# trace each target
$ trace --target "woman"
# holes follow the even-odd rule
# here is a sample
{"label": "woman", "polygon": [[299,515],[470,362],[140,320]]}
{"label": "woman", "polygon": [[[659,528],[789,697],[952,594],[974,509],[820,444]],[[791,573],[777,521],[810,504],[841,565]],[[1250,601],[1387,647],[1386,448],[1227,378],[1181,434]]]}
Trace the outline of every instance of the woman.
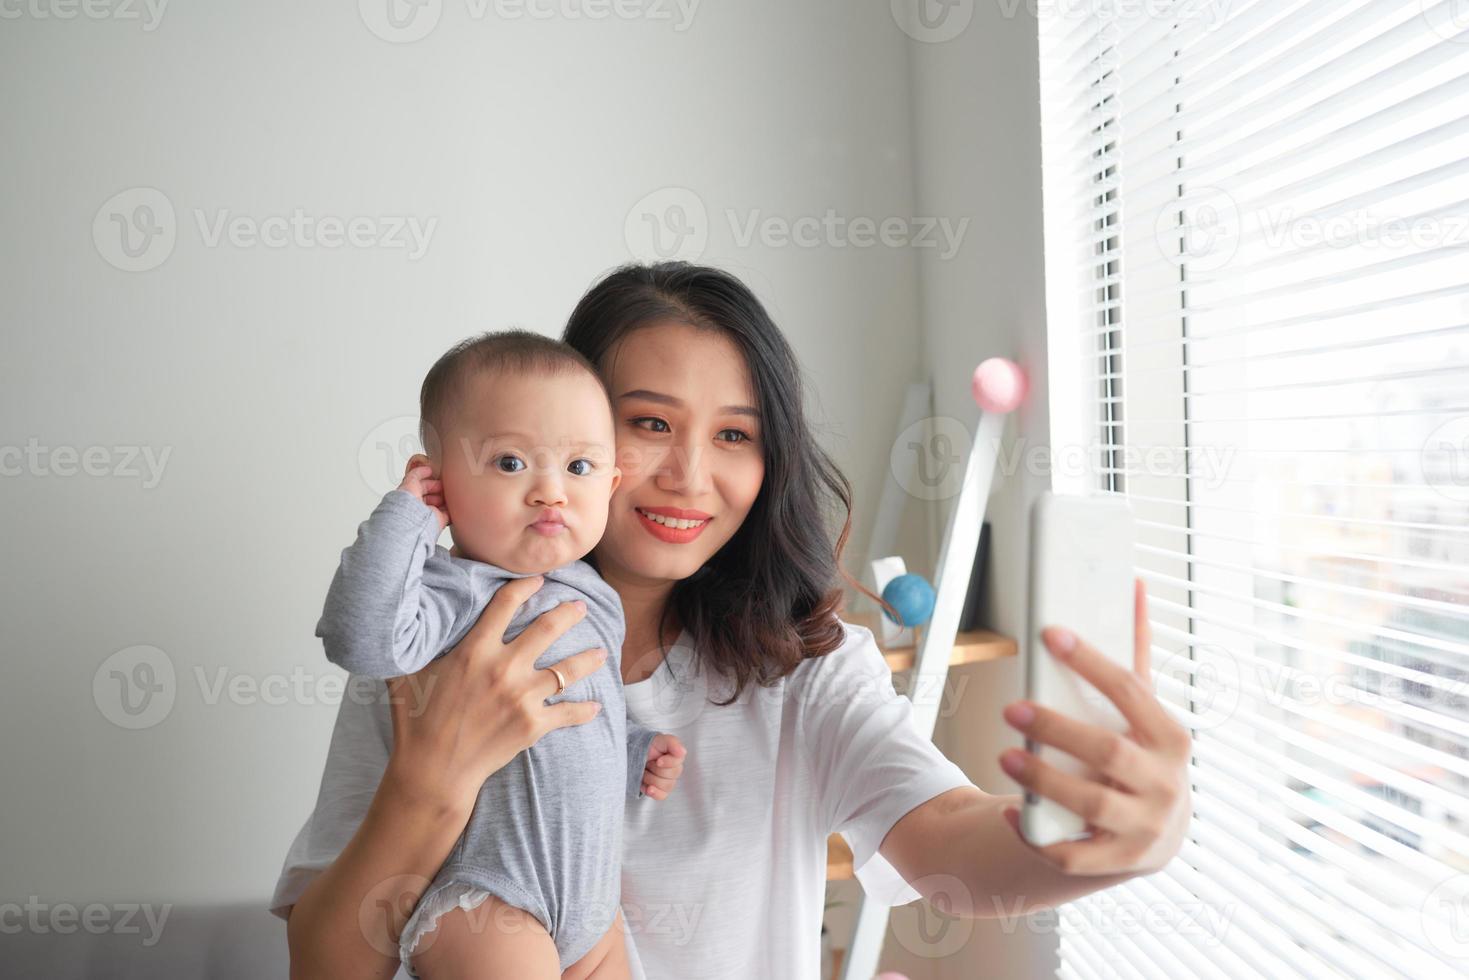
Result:
{"label": "woman", "polygon": [[[1062,628],[1045,632],[1047,646],[1113,700],[1132,724],[1123,738],[1023,702],[1006,707],[1006,721],[1032,737],[1082,758],[1104,775],[1100,783],[1062,774],[1017,749],[1001,756],[1016,781],[1085,815],[1096,830],[1089,840],[1034,849],[1018,835],[1017,796],[986,795],[915,731],[869,630],[841,623],[840,553],[851,526],[849,485],[814,442],[803,414],[798,365],[787,343],[751,291],[720,270],[672,263],[619,269],[591,289],[573,313],[563,338],[597,365],[613,395],[622,481],[612,500],[607,531],[590,558],[622,600],[628,624],[622,666],[630,713],[646,726],[679,735],[689,752],[677,794],[629,806],[624,840],[623,909],[631,950],[649,980],[767,977],[816,980],[828,833],[845,832],[867,894],[894,904],[942,892],[956,913],[988,917],[1048,907],[1162,867],[1177,851],[1188,819],[1187,737],[1150,692],[1145,600],[1138,586],[1135,670],[1118,669]],[[412,677],[389,681],[391,706],[344,699],[330,751],[351,757],[350,775],[323,786],[317,810],[291,849],[272,907],[287,918],[293,977],[392,976],[399,928],[462,829],[483,779],[550,729],[589,720],[592,703],[543,705],[557,681],[532,663],[580,614],[568,606],[551,610],[509,644],[501,641],[511,616],[537,585],[525,578],[505,585],[458,648]],[[563,662],[568,684],[601,666],[597,650]],[[843,508],[844,526],[833,548],[825,520],[831,503]],[[485,928],[461,910],[464,919],[448,928]],[[669,518],[696,520],[694,527],[670,530]]]}

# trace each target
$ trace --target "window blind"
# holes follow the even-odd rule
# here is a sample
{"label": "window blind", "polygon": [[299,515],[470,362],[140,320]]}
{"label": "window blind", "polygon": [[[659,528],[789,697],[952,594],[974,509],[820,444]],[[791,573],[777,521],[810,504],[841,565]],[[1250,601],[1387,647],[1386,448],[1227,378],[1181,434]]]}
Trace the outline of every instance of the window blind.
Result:
{"label": "window blind", "polygon": [[1155,689],[1193,735],[1194,820],[1180,855],[1165,869],[1061,909],[1059,975],[1068,978],[1429,977],[1469,975],[1469,2],[1428,0],[1060,0],[1039,5],[1047,291],[1053,449],[1086,461],[1074,475],[1054,470],[1057,488],[1126,495],[1139,522],[1137,573],[1149,588]]}

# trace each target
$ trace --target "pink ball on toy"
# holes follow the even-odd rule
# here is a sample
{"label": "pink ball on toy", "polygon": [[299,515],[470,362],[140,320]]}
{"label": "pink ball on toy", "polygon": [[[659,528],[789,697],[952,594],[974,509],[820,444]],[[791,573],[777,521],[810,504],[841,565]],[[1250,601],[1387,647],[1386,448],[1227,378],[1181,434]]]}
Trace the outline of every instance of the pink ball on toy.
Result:
{"label": "pink ball on toy", "polygon": [[1028,380],[1022,369],[1012,361],[1002,358],[989,358],[979,364],[975,370],[972,382],[972,393],[975,400],[984,411],[1003,414],[1013,411],[1023,402],[1028,389]]}

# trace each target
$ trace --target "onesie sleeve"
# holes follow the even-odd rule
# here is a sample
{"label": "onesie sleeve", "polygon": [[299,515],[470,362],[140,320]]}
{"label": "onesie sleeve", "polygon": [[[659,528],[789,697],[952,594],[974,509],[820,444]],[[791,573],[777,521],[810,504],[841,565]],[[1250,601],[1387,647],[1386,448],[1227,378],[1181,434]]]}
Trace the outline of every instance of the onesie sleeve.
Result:
{"label": "onesie sleeve", "polygon": [[356,541],[343,551],[316,629],[329,660],[356,675],[378,678],[407,675],[420,669],[445,650],[458,625],[469,615],[475,601],[468,575],[458,574],[448,556],[437,554],[438,520],[432,509],[405,490],[391,490],[358,529]]}
{"label": "onesie sleeve", "polygon": [[798,721],[802,747],[813,779],[819,818],[826,833],[841,832],[851,848],[857,876],[867,894],[885,905],[905,904],[920,897],[877,850],[890,829],[906,813],[950,789],[974,785],[959,768],[913,726],[913,702],[894,691],[891,671],[869,629],[844,623],[848,635],[840,647],[816,661],[802,697]]}
{"label": "onesie sleeve", "polygon": [[628,755],[628,766],[627,795],[630,800],[644,797],[642,790],[642,775],[646,767],[648,754],[651,743],[657,732],[643,727],[629,716],[626,723]]}

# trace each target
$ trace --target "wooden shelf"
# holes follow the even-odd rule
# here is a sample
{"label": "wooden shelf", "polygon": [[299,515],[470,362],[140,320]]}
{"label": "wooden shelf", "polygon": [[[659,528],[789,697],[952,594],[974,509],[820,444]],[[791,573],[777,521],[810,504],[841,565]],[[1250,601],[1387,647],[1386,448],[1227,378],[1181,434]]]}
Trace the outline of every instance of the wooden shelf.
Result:
{"label": "wooden shelf", "polygon": [[[950,661],[950,666],[990,661],[1015,656],[1018,650],[1015,640],[998,633],[986,630],[959,632]],[[913,667],[916,651],[914,646],[883,647],[884,656],[894,673]],[[842,618],[851,623],[868,627],[881,644],[881,613],[844,613]],[[922,637],[922,626],[918,631],[920,641]]]}
{"label": "wooden shelf", "polygon": [[[1019,648],[1014,640],[1001,634],[985,630],[959,632],[950,661],[951,666],[989,661],[1015,656]],[[832,834],[828,839],[827,880],[845,880],[854,878],[853,855],[841,834]],[[894,672],[911,669],[917,652],[913,646],[883,647],[884,657]],[[842,619],[869,628],[881,644],[880,613],[844,613]]]}

